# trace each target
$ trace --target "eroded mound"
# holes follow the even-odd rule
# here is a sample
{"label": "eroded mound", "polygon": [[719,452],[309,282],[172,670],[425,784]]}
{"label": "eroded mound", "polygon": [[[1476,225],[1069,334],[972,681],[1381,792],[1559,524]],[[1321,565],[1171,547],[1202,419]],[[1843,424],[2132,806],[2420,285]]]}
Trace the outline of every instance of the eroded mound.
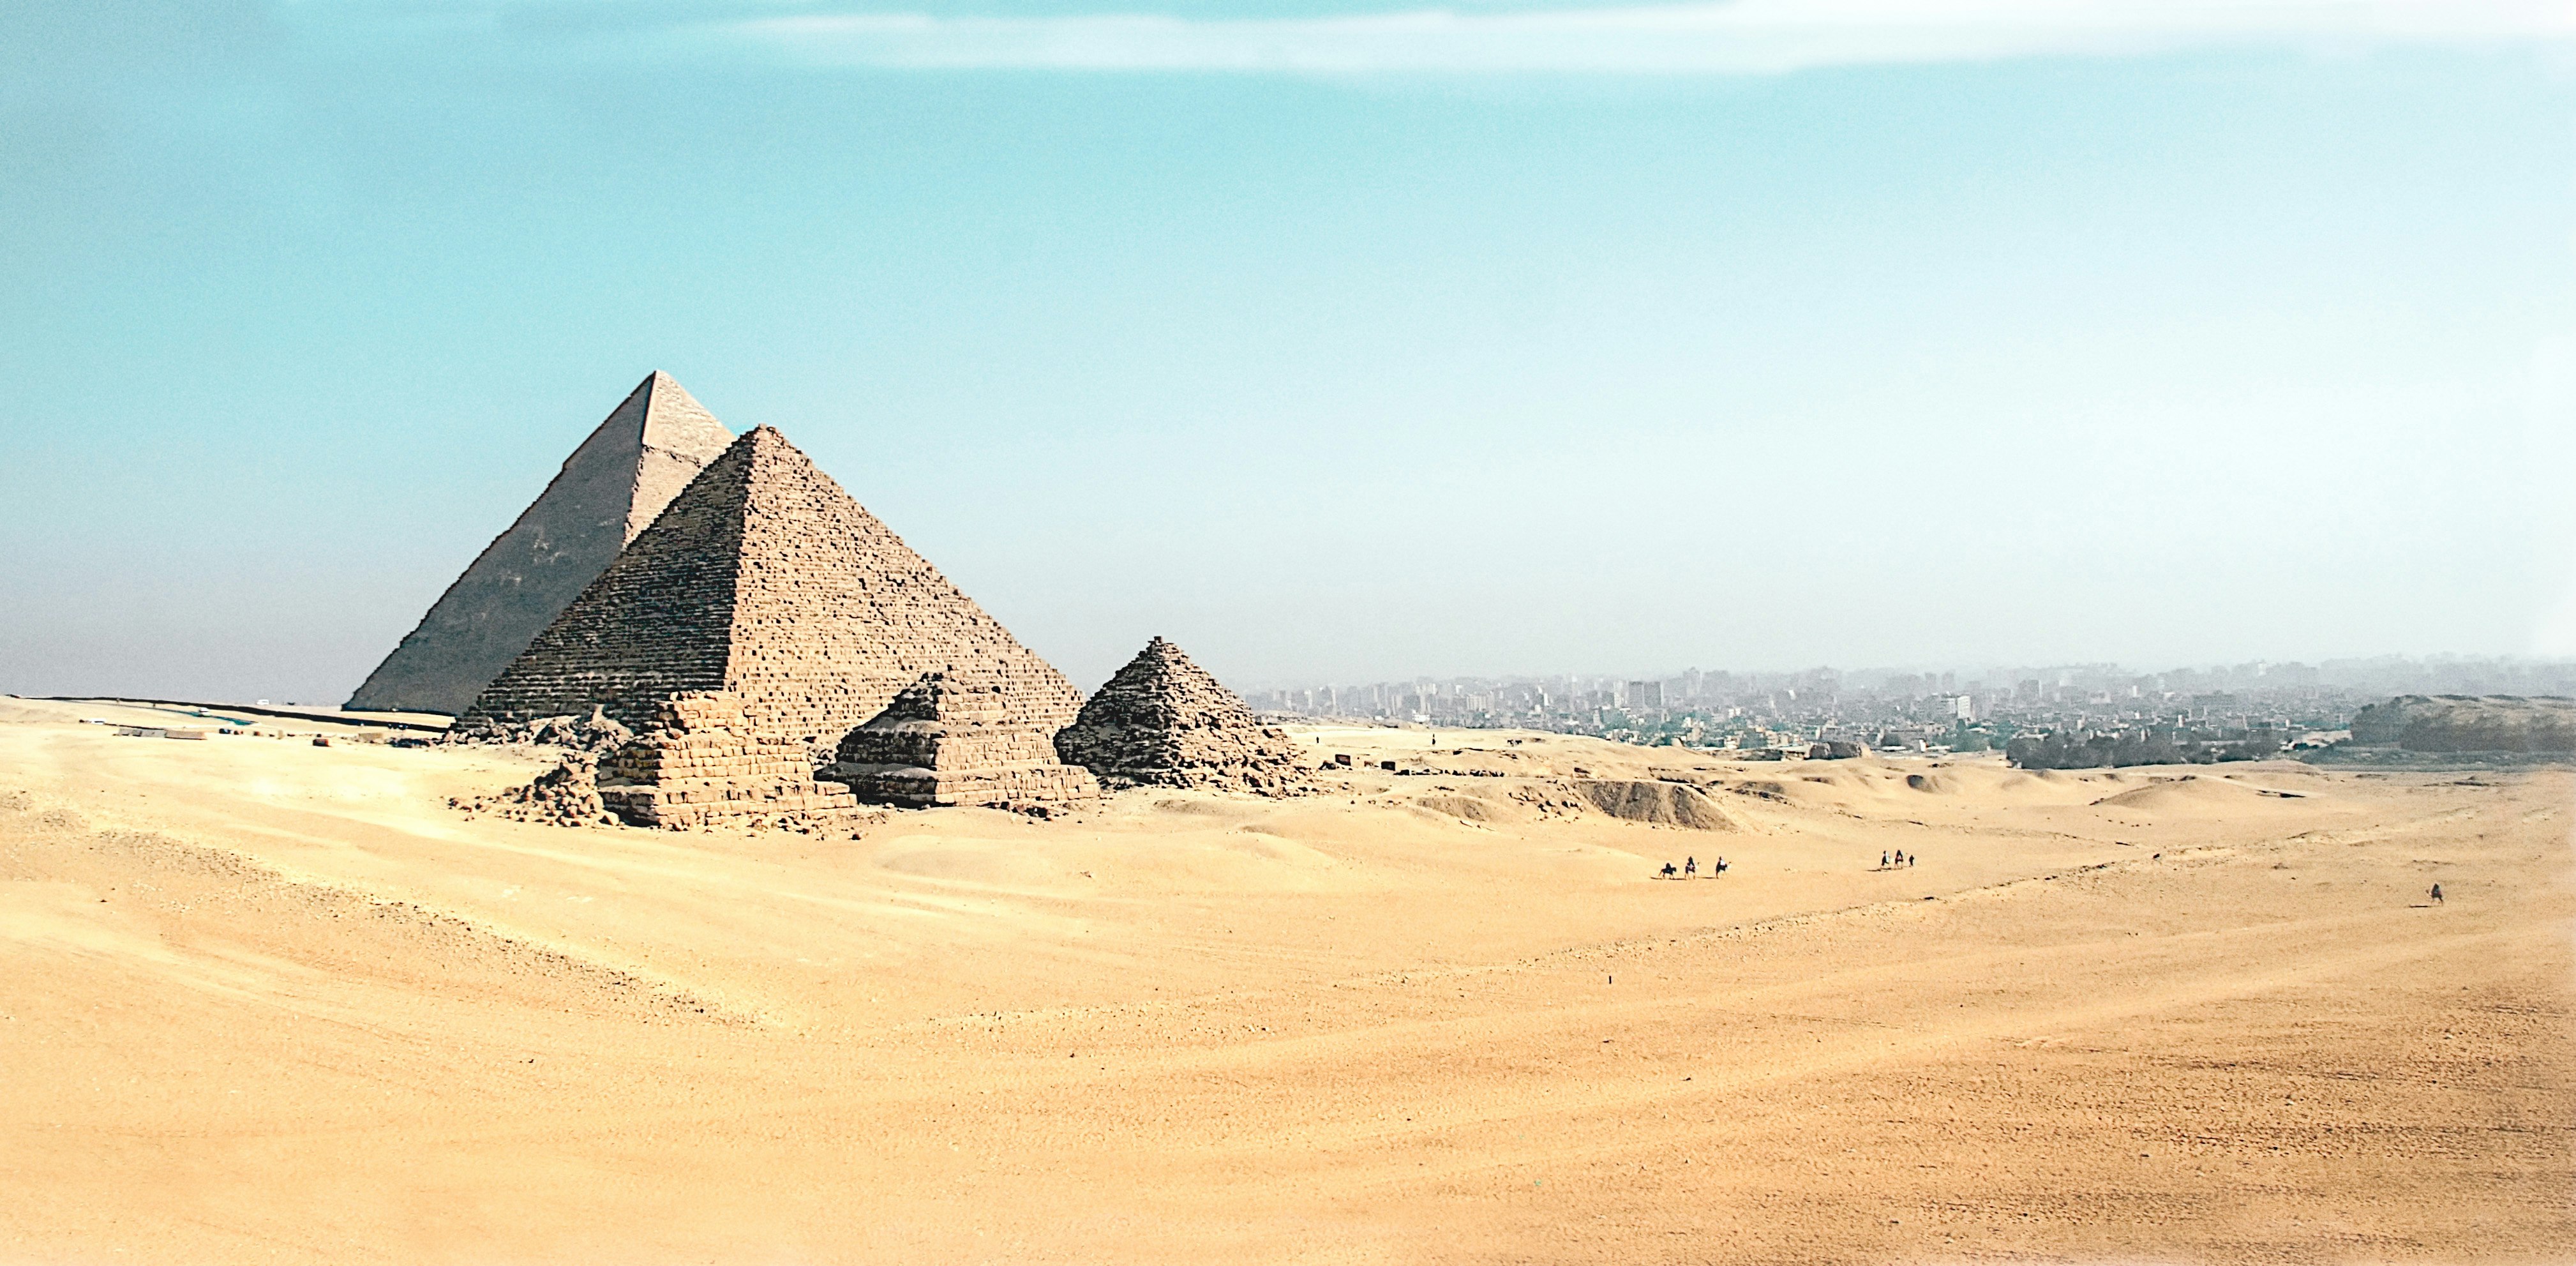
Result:
{"label": "eroded mound", "polygon": [[1628,821],[1714,831],[1740,831],[1740,824],[1693,785],[1657,781],[1593,779],[1576,781],[1570,785],[1591,805],[1605,814]]}
{"label": "eroded mound", "polygon": [[2104,797],[2094,803],[2099,805],[2152,810],[2213,810],[2256,803],[2268,799],[2296,799],[2298,794],[2272,791],[2227,779],[2185,775],[2170,779],[2160,779],[2146,785]]}

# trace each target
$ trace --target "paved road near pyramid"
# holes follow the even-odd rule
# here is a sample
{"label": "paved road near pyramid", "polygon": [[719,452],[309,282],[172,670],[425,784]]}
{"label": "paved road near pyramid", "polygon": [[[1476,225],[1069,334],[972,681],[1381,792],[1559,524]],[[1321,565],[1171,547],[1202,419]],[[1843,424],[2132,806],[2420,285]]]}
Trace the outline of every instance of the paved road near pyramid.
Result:
{"label": "paved road near pyramid", "polygon": [[734,442],[473,702],[459,722],[465,732],[550,716],[587,715],[595,705],[628,726],[648,723],[660,701],[682,691],[729,690],[756,732],[828,746],[879,712],[927,671],[956,669],[987,673],[997,680],[1015,716],[1050,732],[1071,721],[1083,699],[1062,674],[1027,648],[773,429],[760,426]]}
{"label": "paved road near pyramid", "polygon": [[475,559],[347,701],[352,710],[460,713],[591,582],[734,437],[669,375],[656,371],[638,385],[571,455],[540,496]]}

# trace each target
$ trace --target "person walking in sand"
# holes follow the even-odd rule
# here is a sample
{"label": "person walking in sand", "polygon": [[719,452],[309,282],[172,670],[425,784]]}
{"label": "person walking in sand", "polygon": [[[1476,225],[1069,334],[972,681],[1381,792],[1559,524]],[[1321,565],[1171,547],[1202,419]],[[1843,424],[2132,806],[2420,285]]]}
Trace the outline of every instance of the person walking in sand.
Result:
{"label": "person walking in sand", "polygon": [[2438,882],[2431,886],[2429,897],[2431,901],[2436,905],[2444,903],[2444,896],[2442,888]]}
{"label": "person walking in sand", "polygon": [[1880,867],[1882,870],[1890,868],[1891,863],[1890,854],[1883,849]]}

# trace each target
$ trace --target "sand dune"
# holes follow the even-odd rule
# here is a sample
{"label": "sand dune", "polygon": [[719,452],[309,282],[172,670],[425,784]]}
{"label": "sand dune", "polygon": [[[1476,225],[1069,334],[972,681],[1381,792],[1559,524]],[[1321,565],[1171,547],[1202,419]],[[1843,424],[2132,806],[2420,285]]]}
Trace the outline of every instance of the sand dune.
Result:
{"label": "sand dune", "polygon": [[2224,776],[2179,774],[2162,776],[2147,784],[2103,797],[2098,803],[2108,806],[2166,811],[2198,812],[2257,811],[2264,800],[2284,801],[2302,798],[2306,793],[2259,785]]}
{"label": "sand dune", "polygon": [[[1133,790],[1076,821],[1037,822],[978,809],[893,814],[850,837],[569,829],[466,816],[447,806],[538,773],[538,755],[229,736],[201,744],[118,737],[77,717],[135,721],[151,713],[13,701],[0,710],[0,1121],[0,1246],[22,1260],[214,1261],[1205,1260],[1310,1261],[2560,1260],[2576,1253],[2566,775],[2328,775],[2290,766],[2024,773],[1973,760],[1743,763],[1552,736],[1355,730],[1300,733],[1304,747],[1355,758],[1326,795],[1279,803],[1205,792]],[[1724,853],[1725,879],[1656,880],[1661,864]]]}

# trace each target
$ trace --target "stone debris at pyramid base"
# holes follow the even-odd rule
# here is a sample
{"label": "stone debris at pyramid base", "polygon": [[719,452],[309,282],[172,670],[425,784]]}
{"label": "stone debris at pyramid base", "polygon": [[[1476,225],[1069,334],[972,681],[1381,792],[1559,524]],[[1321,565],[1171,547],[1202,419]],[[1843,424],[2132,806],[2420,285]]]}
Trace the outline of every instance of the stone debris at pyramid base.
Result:
{"label": "stone debris at pyramid base", "polygon": [[1307,758],[1284,731],[1262,725],[1241,700],[1167,640],[1157,637],[1086,702],[1073,724],[1055,735],[1053,746],[1064,762],[1088,768],[1107,789],[1147,786],[1243,791],[1276,797],[1318,791]]}
{"label": "stone debris at pyramid base", "polygon": [[449,807],[475,814],[488,813],[507,819],[568,827],[617,826],[620,820],[609,814],[599,792],[595,775],[596,757],[577,749],[566,753],[555,768],[527,783],[487,797],[449,799]]}
{"label": "stone debris at pyramid base", "polygon": [[442,743],[552,746],[587,753],[595,757],[606,757],[635,739],[635,732],[606,715],[604,709],[594,705],[587,720],[568,715],[540,718],[532,721],[512,723],[485,720],[452,727],[437,739]]}
{"label": "stone debris at pyramid base", "polygon": [[757,734],[747,722],[739,700],[726,692],[702,691],[676,694],[660,704],[653,728],[616,751],[601,765],[599,795],[606,810],[630,825],[682,830],[716,826],[797,828],[856,824],[869,818],[846,786],[817,780],[803,744],[793,739]]}
{"label": "stone debris at pyramid base", "polygon": [[934,671],[902,690],[880,714],[846,734],[836,749],[836,759],[817,776],[846,785],[860,801],[906,807],[985,806],[1045,817],[1091,807],[1099,801],[1100,786],[1088,771],[1059,761],[1043,723],[1022,713],[997,675],[982,672]]}
{"label": "stone debris at pyramid base", "polygon": [[1085,769],[1059,765],[964,771],[892,766],[842,765],[826,769],[821,776],[842,782],[860,802],[910,808],[971,806],[990,807],[1044,818],[1095,806],[1101,795],[1100,785]]}

